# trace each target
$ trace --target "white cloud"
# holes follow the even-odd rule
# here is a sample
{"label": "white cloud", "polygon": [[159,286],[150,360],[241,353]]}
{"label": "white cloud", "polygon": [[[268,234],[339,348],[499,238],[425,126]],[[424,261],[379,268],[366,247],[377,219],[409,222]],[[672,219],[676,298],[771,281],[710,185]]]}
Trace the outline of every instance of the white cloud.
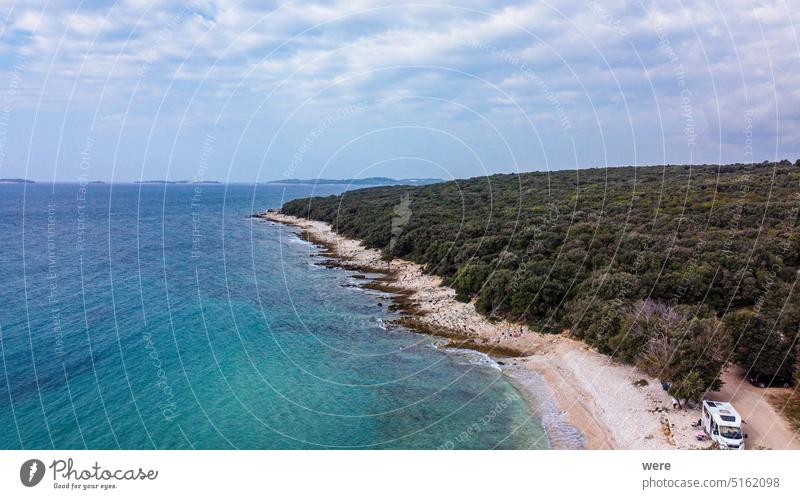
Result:
{"label": "white cloud", "polygon": [[[702,0],[641,2],[629,1],[464,2],[460,5],[403,6],[375,0],[288,2],[220,0],[172,1],[128,0],[90,9],[79,2],[10,2],[0,54],[21,53],[26,59],[22,81],[15,103],[16,108],[35,108],[41,104],[57,111],[69,104],[71,110],[124,109],[132,98],[151,113],[165,99],[177,120],[190,105],[193,117],[202,109],[216,114],[223,105],[228,123],[245,122],[255,109],[264,109],[278,122],[302,102],[307,116],[323,115],[344,102],[375,101],[394,96],[433,96],[467,104],[510,127],[519,123],[517,106],[546,126],[544,132],[559,136],[569,133],[553,116],[564,112],[576,127],[603,134],[597,127],[664,129],[672,142],[681,143],[686,125],[682,104],[687,91],[698,131],[703,138],[691,153],[713,159],[720,134],[725,142],[735,141],[745,112],[751,112],[770,148],[778,141],[786,153],[800,152],[800,58],[797,27],[792,25],[788,2],[739,0],[720,5]],[[419,106],[397,103],[380,122],[402,116],[447,125],[454,113],[445,106]],[[660,111],[664,122],[654,123]]]}

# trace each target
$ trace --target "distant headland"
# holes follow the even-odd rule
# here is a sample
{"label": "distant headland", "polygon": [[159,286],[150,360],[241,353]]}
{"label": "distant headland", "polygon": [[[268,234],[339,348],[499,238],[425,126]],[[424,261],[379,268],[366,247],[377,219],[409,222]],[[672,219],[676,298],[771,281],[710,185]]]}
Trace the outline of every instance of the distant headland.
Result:
{"label": "distant headland", "polygon": [[385,177],[367,177],[369,178],[349,179],[325,179],[321,178],[315,179],[285,179],[266,182],[266,184],[301,185],[351,185],[374,186],[409,185],[426,185],[444,182],[444,179],[432,178],[422,178],[396,179]]}
{"label": "distant headland", "polygon": [[143,181],[134,181],[133,184],[220,184],[220,181],[202,181],[180,180],[176,180],[172,181],[168,180],[147,180]]}
{"label": "distant headland", "polygon": [[34,181],[26,179],[12,178],[0,178],[0,184],[31,184],[35,183]]}

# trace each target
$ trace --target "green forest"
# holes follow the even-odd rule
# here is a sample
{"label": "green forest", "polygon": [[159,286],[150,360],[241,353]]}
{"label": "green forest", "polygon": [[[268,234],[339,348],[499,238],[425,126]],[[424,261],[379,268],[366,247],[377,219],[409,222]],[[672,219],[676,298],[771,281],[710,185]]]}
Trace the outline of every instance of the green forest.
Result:
{"label": "green forest", "polygon": [[567,333],[622,361],[639,365],[649,374],[671,384],[670,392],[678,398],[697,399],[706,389],[718,387],[720,370],[731,361],[751,371],[798,376],[800,290],[795,289],[800,267],[800,160],[752,164],[625,167],[494,175],[423,186],[395,186],[360,189],[337,196],[297,199],[282,206],[282,213],[329,222],[339,234],[358,239],[393,256],[421,263],[428,273],[441,276],[463,302],[473,300],[477,309],[490,318],[505,318],[526,323],[542,333]]}

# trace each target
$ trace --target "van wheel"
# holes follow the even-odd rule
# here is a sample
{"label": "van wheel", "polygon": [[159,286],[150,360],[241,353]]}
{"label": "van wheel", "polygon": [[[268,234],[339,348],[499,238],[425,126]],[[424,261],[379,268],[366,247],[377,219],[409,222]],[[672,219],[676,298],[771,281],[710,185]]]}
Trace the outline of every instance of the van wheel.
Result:
{"label": "van wheel", "polygon": [[761,382],[758,384],[759,388],[764,388],[766,387],[765,383]]}
{"label": "van wheel", "polygon": [[789,388],[790,386],[791,385],[787,382],[786,381],[783,385],[784,388]]}

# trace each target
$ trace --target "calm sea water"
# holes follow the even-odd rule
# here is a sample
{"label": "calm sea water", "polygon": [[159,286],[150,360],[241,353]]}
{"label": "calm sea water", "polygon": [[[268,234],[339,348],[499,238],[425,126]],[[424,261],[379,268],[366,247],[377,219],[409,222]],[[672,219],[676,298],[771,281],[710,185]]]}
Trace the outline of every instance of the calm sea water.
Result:
{"label": "calm sea water", "polygon": [[38,184],[0,186],[0,448],[184,449],[199,448],[540,448],[548,446],[544,432],[519,395],[487,358],[475,353],[442,351],[434,347],[434,338],[382,325],[392,317],[386,298],[356,286],[355,273],[318,266],[317,249],[296,238],[296,230],[247,218],[251,212],[279,206],[286,200],[311,194],[326,195],[342,192],[340,187],[216,185],[111,185]]}

